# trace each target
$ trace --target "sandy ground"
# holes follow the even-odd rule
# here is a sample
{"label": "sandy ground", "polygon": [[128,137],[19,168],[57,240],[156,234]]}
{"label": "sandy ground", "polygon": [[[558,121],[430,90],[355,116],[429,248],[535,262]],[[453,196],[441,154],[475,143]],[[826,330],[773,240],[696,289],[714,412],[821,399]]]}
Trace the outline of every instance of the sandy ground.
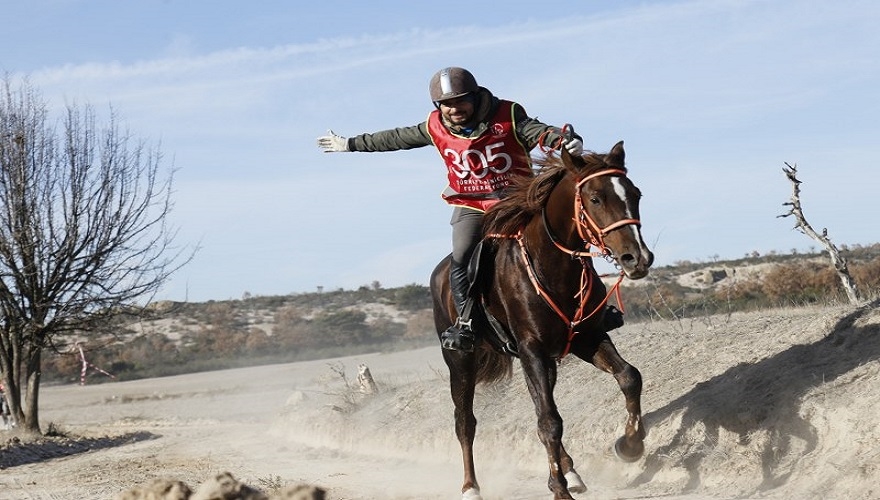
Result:
{"label": "sandy ground", "polygon": [[[111,499],[130,488],[161,477],[176,478],[195,488],[207,478],[225,470],[252,486],[269,491],[281,485],[308,483],[326,488],[330,499],[458,499],[461,479],[460,453],[454,434],[446,371],[438,346],[419,350],[96,385],[47,387],[41,392],[41,422],[85,439],[65,444],[53,441],[16,447],[9,433],[0,432],[0,499]],[[625,416],[622,397],[613,378],[572,357],[562,361],[556,399],[565,422],[565,440],[589,489],[577,498],[724,498],[879,499],[880,487],[880,312],[875,306],[859,309],[848,306],[802,308],[628,325],[611,334],[622,354],[643,372],[645,422],[648,428],[645,458],[628,465],[615,460],[608,448],[622,432]],[[478,390],[477,468],[485,500],[549,499],[545,455],[535,433],[535,417],[519,369],[510,380]],[[369,398],[345,387],[354,384],[359,364],[368,365],[381,392]]]}

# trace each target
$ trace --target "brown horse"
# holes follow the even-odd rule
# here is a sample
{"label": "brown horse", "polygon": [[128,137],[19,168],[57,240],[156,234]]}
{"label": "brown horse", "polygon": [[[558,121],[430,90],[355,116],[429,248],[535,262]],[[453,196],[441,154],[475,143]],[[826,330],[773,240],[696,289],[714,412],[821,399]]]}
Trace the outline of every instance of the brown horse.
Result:
{"label": "brown horse", "polygon": [[[557,362],[569,352],[615,377],[625,397],[628,416],[624,435],[613,445],[617,456],[626,461],[636,461],[643,455],[645,431],[642,425],[640,402],[642,382],[640,372],[620,356],[602,324],[605,305],[610,295],[592,265],[592,256],[605,256],[621,269],[620,278],[640,279],[646,276],[654,258],[641,237],[639,215],[640,192],[626,176],[623,142],[617,143],[608,154],[589,153],[583,157],[573,157],[564,150],[541,161],[540,173],[512,187],[507,197],[486,213],[482,256],[475,291],[481,298],[485,314],[480,327],[482,342],[473,353],[443,350],[443,355],[450,372],[450,388],[454,406],[455,430],[462,449],[464,472],[462,499],[481,499],[474,466],[473,447],[476,425],[473,406],[476,383],[490,383],[512,373],[512,353],[519,357],[538,418],[538,436],[546,448],[550,472],[548,484],[556,499],[572,499],[571,493],[587,490],[562,442],[563,424],[553,396],[557,375]],[[431,278],[435,326],[440,333],[454,322],[456,314],[449,286],[449,256],[437,265]]]}

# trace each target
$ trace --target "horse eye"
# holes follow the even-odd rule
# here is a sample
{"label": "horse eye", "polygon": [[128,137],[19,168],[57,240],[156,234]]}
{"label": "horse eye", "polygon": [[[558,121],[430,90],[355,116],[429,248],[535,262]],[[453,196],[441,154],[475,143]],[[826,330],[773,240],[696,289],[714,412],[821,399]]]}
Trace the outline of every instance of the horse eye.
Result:
{"label": "horse eye", "polygon": [[597,196],[591,196],[589,199],[590,203],[594,205],[598,205],[602,202],[600,200]]}

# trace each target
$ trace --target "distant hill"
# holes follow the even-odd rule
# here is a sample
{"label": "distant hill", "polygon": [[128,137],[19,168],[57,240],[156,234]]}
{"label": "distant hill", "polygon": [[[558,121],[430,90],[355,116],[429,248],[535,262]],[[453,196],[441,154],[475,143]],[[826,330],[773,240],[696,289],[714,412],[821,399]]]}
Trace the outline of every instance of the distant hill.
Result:
{"label": "distant hill", "polygon": [[[339,290],[272,296],[250,295],[238,300],[192,302],[158,302],[149,307],[150,318],[119,325],[116,341],[89,339],[90,362],[124,379],[355,354],[362,352],[388,351],[425,346],[436,343],[429,288],[416,284],[387,289],[376,283],[353,290]],[[838,278],[826,254],[814,253],[751,255],[738,259],[697,262],[684,261],[652,269],[651,274],[641,281],[622,281],[621,290],[628,323],[650,320],[670,320],[778,307],[837,303],[844,299]],[[864,298],[880,296],[880,244],[841,248]],[[43,378],[72,382],[78,379],[82,362],[75,351],[47,358]],[[608,277],[609,286],[617,277]]]}
{"label": "distant hill", "polygon": [[[277,312],[286,308],[297,308],[305,318],[312,318],[320,312],[350,309],[365,311],[368,321],[387,320],[404,324],[423,310],[431,308],[430,292],[426,286],[415,284],[390,289],[382,288],[377,282],[370,286],[363,286],[356,290],[339,289],[331,291],[300,293],[278,296],[251,295],[243,299],[194,303],[160,302],[152,306],[165,315],[163,319],[132,326],[138,332],[163,334],[175,337],[187,331],[205,327],[216,321],[218,312],[222,310],[224,316],[231,316],[238,327],[259,328],[270,334]],[[680,261],[675,264],[653,268],[647,278],[638,281],[624,280],[621,287],[632,298],[648,289],[669,288],[669,302],[686,302],[688,297],[700,296],[753,282],[762,283],[775,269],[799,267],[810,273],[824,272],[833,273],[827,253],[815,252],[786,254],[772,253],[765,255],[754,254],[740,258],[707,262]],[[844,254],[857,277],[869,268],[880,266],[880,243],[871,245],[844,247]],[[878,290],[876,282],[866,276],[864,293],[868,295]],[[824,300],[832,300],[835,291],[830,288]],[[616,277],[603,278],[610,287]]]}

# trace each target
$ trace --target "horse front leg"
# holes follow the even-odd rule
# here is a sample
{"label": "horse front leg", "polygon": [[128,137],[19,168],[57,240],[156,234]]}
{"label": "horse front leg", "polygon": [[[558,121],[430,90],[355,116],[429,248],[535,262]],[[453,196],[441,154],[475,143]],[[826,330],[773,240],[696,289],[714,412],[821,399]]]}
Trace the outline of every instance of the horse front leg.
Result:
{"label": "horse front leg", "polygon": [[[624,435],[614,443],[613,449],[617,457],[626,462],[634,462],[640,459],[644,452],[644,441],[646,433],[642,423],[641,404],[642,380],[640,372],[622,358],[608,336],[599,342],[592,354],[587,360],[600,369],[614,376],[625,398],[625,405],[627,413],[627,418]],[[581,357],[580,353],[575,354]]]}
{"label": "horse front leg", "polygon": [[476,478],[473,449],[477,421],[473,411],[476,380],[476,374],[475,355],[444,350],[443,355],[450,372],[450,391],[454,406],[455,432],[461,447],[464,472],[464,479],[461,491],[463,500],[482,500],[478,483]]}
{"label": "horse front leg", "polygon": [[[525,375],[528,388],[534,403],[538,424],[538,435],[546,450],[550,472],[548,483],[548,487],[553,493],[556,500],[573,499],[568,490],[567,472],[574,471],[571,458],[567,453],[562,445],[563,423],[553,396],[557,373],[557,368],[554,360],[533,353],[529,353],[521,349],[520,356]],[[580,479],[575,471],[574,476]]]}

